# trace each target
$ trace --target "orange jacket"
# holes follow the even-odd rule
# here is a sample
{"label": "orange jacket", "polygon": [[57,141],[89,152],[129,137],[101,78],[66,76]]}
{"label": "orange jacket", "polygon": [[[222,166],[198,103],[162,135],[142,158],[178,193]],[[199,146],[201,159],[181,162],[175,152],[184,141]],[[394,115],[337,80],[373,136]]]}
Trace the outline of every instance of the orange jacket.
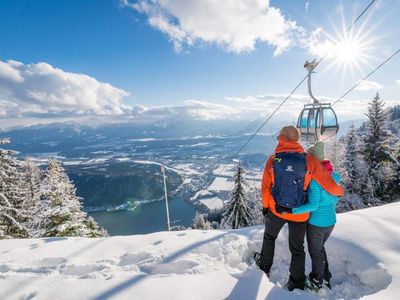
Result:
{"label": "orange jacket", "polygon": [[[306,158],[307,162],[307,172],[304,185],[304,189],[306,190],[311,180],[312,179],[316,180],[323,188],[325,190],[331,194],[338,196],[343,196],[344,192],[344,189],[334,181],[330,175],[315,156],[311,154],[307,154]],[[309,213],[300,214],[296,215],[288,213],[286,214],[281,214],[276,211],[275,206],[276,204],[273,198],[271,190],[274,182],[272,164],[275,155],[271,155],[268,160],[265,167],[262,180],[262,199],[263,207],[268,209],[277,216],[284,219],[297,222],[303,222],[307,221],[309,217]],[[290,141],[284,137],[280,136],[278,145],[275,150],[275,153],[288,152],[292,152],[305,153],[304,148],[297,142]]]}

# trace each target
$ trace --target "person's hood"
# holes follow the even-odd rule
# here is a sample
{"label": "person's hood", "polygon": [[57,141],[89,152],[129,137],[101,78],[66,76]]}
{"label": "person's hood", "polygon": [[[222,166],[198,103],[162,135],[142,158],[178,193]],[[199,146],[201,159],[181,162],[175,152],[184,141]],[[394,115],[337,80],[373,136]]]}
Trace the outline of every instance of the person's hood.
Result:
{"label": "person's hood", "polygon": [[290,152],[294,152],[303,153],[305,152],[304,148],[299,144],[301,143],[291,140],[290,140],[283,136],[279,136],[278,139],[278,144],[275,150],[275,153]]}

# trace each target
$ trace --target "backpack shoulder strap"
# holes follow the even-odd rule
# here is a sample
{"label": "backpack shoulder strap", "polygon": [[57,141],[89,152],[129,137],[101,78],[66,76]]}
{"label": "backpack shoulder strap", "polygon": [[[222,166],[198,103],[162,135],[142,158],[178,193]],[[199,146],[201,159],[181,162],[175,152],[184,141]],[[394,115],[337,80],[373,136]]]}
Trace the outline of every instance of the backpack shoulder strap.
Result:
{"label": "backpack shoulder strap", "polygon": [[271,155],[269,159],[270,160],[270,164],[268,172],[270,173],[271,179],[271,187],[273,187],[275,182],[274,169],[273,170],[274,163],[275,157],[276,159],[276,155],[275,153]]}

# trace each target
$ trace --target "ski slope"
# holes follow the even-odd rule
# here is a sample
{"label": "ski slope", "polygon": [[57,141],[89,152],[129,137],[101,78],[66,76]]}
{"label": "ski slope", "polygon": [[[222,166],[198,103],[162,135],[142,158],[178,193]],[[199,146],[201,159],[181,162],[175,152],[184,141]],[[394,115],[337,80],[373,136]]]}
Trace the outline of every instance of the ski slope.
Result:
{"label": "ski slope", "polygon": [[[251,253],[261,248],[263,226],[227,231],[202,231],[192,230],[176,232],[163,232],[146,235],[92,239],[71,238],[65,239],[0,240],[0,299],[175,299],[273,299],[359,299],[400,299],[400,224],[399,220],[400,202],[339,215],[337,225],[327,245],[333,276],[333,290],[323,290],[318,294],[307,291],[297,291],[290,293],[280,287],[287,281],[289,257],[286,230],[282,232],[277,242],[275,262],[269,280],[252,264]],[[309,258],[306,265],[309,269]]]}

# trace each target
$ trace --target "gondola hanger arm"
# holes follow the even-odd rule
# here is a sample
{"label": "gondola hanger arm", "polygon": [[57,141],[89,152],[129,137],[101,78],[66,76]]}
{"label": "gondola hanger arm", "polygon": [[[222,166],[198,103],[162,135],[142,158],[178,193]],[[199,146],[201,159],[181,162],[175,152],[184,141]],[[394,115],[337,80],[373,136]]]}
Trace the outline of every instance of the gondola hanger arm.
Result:
{"label": "gondola hanger arm", "polygon": [[313,72],[314,74],[314,70],[319,63],[314,58],[314,60],[310,62],[308,61],[305,62],[304,67],[308,72],[307,78],[308,76],[308,93],[311,98],[312,100],[313,98],[314,103],[319,103],[319,100],[315,98],[315,97],[312,92],[311,80],[311,76]]}

